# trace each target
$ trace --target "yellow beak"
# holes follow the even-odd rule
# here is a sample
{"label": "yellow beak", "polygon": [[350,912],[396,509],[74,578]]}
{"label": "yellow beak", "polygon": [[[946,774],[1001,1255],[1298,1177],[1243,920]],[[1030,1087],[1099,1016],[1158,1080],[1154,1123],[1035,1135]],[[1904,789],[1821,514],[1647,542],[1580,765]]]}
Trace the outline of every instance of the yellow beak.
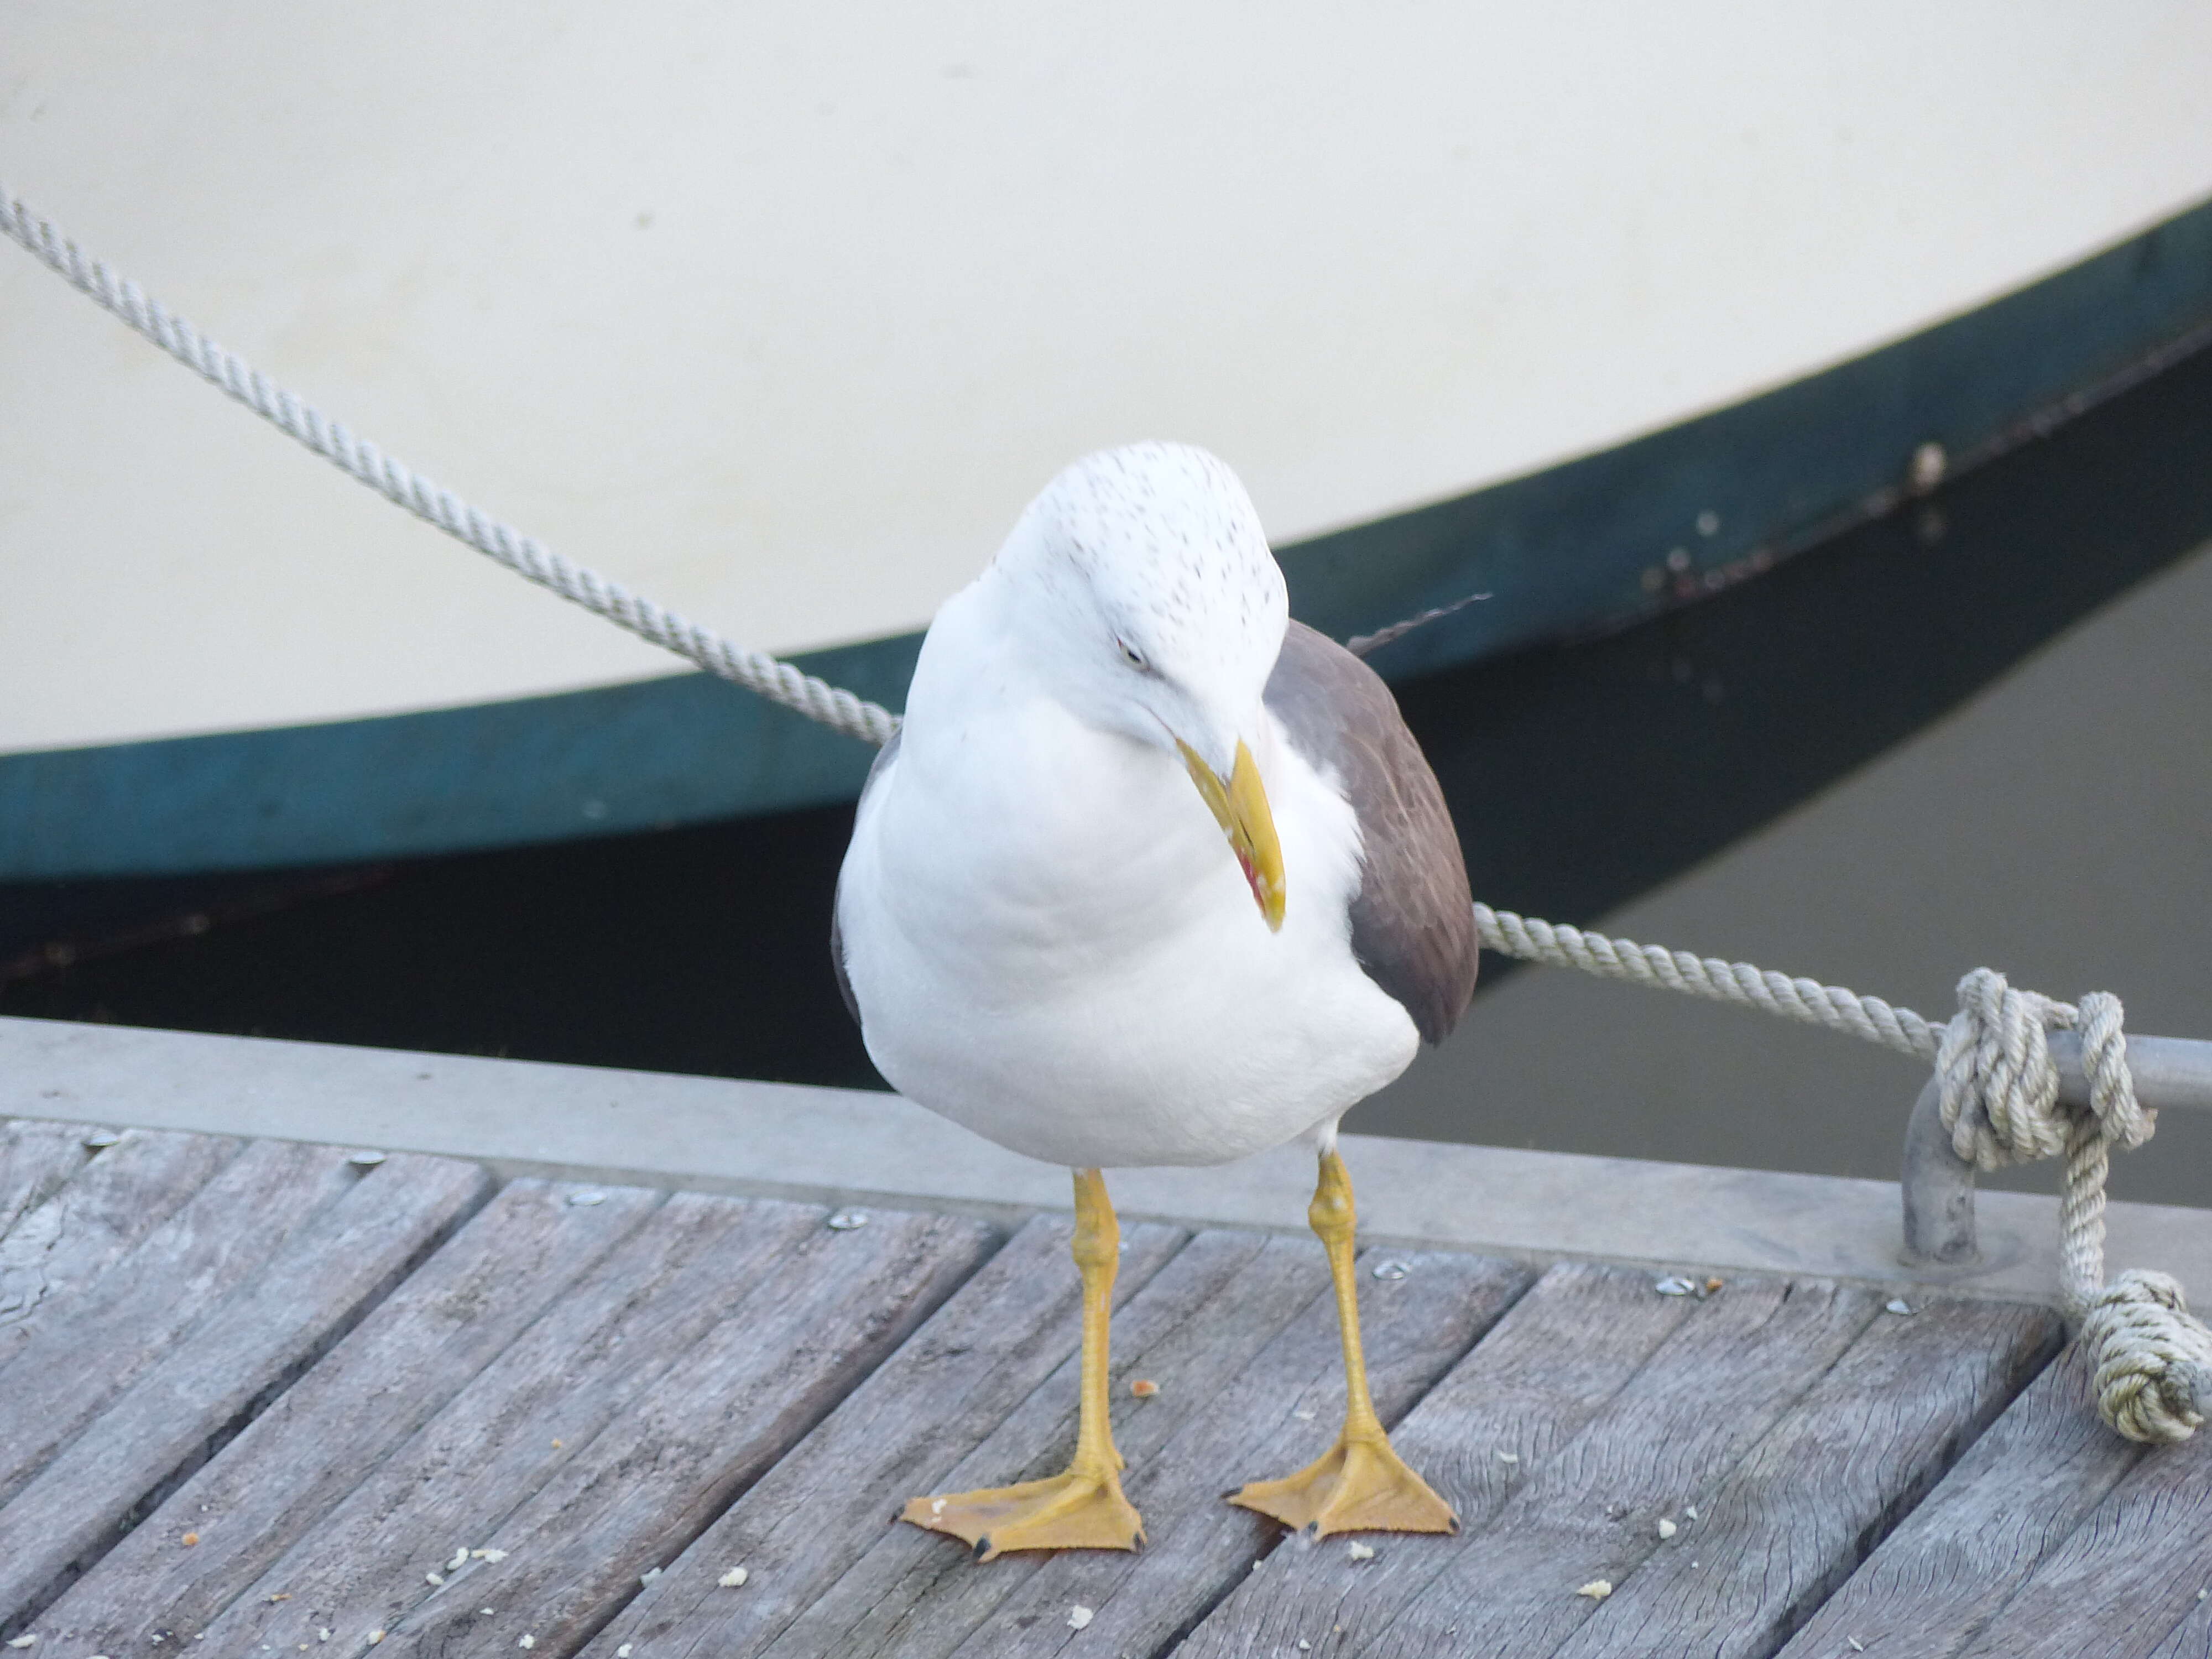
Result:
{"label": "yellow beak", "polygon": [[1238,741],[1232,775],[1225,783],[1189,745],[1177,739],[1177,744],[1193,781],[1225,835],[1270,930],[1279,931],[1284,917],[1286,891],[1280,845],[1258,769],[1244,741]]}

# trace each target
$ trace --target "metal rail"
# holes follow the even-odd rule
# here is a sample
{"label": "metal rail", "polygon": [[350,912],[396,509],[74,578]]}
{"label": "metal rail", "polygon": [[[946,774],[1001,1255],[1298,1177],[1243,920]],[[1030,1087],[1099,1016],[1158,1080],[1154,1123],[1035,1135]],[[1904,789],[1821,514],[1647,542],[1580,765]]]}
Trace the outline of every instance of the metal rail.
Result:
{"label": "metal rail", "polygon": [[[1956,1152],[1941,1119],[1939,1080],[1931,1075],[1915,1103],[1905,1139],[1902,1178],[1905,1244],[1905,1262],[1959,1268],[1980,1261],[1975,1220],[1975,1166]],[[2212,1041],[2129,1036],[2127,1056],[2139,1103],[2152,1110],[2176,1108],[2212,1110]],[[2053,1030],[2048,1042],[2060,1076],[2059,1098],[2069,1106],[2086,1107],[2090,1098],[2078,1034]]]}

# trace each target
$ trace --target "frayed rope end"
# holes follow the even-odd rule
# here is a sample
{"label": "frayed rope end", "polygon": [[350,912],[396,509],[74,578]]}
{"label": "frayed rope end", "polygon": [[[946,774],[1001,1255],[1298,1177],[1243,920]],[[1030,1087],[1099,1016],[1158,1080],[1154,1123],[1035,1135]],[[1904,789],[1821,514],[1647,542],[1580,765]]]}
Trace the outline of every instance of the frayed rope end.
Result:
{"label": "frayed rope end", "polygon": [[2172,1443],[2189,1439],[2212,1406],[2212,1330],[2189,1313],[2181,1285],[2170,1275],[2147,1269],[2123,1272],[2091,1299],[2079,1334],[2094,1364],[2094,1389],[2100,1416],[2124,1437],[2139,1442]]}

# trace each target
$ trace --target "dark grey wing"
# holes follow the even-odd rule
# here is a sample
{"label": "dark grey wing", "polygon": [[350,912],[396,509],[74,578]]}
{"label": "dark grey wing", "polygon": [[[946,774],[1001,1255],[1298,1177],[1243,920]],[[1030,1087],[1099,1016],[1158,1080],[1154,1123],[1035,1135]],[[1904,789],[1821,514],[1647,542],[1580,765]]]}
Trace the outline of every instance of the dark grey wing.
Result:
{"label": "dark grey wing", "polygon": [[[842,899],[842,871],[834,898],[830,934],[830,945],[833,968],[841,997],[856,1025],[862,1021],[848,973],[838,915]],[[896,730],[872,763],[859,800],[864,804],[898,750],[902,734]]]}
{"label": "dark grey wing", "polygon": [[1267,707],[1280,721],[1294,750],[1325,775],[1334,775],[1352,805],[1362,832],[1364,853],[1361,886],[1350,910],[1352,949],[1370,978],[1407,1008],[1425,1041],[1436,1044],[1449,1033],[1472,998],[1479,952],[1468,882],[1458,839],[1438,785],[1385,683],[1358,657],[1312,629],[1292,620],[1263,697]]}

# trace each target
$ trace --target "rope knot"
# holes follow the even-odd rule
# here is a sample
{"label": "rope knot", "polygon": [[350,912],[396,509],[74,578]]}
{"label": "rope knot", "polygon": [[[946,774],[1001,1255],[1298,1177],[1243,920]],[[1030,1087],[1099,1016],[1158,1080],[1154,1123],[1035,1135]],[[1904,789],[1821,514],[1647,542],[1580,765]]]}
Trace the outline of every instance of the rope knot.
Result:
{"label": "rope knot", "polygon": [[2058,1101],[2059,1075],[2047,1041],[2050,1030],[2079,1029],[2092,1097],[2089,1115],[2101,1140],[2130,1151],[2148,1139],[2155,1128],[2155,1115],[2139,1105],[2127,1064],[2121,1002],[2109,993],[2091,993],[2076,1006],[2011,988],[2002,975],[1984,967],[1967,974],[1958,984],[1959,1013],[1945,1028],[1937,1056],[1942,1120],[1958,1156],[1985,1171],[2061,1154],[2078,1130]]}
{"label": "rope knot", "polygon": [[2139,1442],[2174,1443],[2188,1439],[2212,1406],[2212,1329],[2189,1314],[2181,1285],[2169,1275],[2148,1270],[2130,1270],[2121,1273],[2091,1300],[2079,1334],[2094,1366],[2094,1387],[2100,1415],[2123,1436]]}
{"label": "rope knot", "polygon": [[[2154,1131],[2156,1115],[2139,1104],[2128,1065],[2121,1003],[2108,993],[2090,994],[2073,1006],[2012,988],[1993,969],[1978,969],[1960,981],[1960,1012],[1943,1032],[1937,1056],[1942,1120],[1957,1154],[1984,1170],[2063,1153],[2066,1162],[2061,1202],[2060,1283],[2063,1306],[2092,1364],[2099,1413],[2114,1430],[2134,1441],[2172,1443],[2189,1438],[2212,1403],[2212,1331],[2188,1313],[2180,1284],[2164,1273],[2134,1269],[2105,1283],[2105,1188],[2111,1147],[2139,1147]],[[2064,1109],[2048,1033],[2063,1028],[2079,1030],[2090,1099],[2085,1110]]]}

